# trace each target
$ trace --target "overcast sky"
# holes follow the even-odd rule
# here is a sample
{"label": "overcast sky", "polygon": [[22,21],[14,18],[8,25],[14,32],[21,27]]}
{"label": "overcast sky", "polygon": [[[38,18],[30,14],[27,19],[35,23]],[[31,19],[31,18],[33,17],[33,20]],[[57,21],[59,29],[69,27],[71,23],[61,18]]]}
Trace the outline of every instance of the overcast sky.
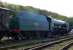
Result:
{"label": "overcast sky", "polygon": [[62,15],[69,16],[67,17],[73,16],[73,0],[0,0],[1,1],[10,3],[23,5],[26,6],[32,6],[38,8],[43,9],[54,12],[58,13]]}

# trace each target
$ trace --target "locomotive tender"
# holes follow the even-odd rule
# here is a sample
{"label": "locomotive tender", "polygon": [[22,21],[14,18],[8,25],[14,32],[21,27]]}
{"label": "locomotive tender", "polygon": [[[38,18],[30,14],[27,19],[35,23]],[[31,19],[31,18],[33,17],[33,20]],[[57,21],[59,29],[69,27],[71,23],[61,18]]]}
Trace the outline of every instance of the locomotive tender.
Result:
{"label": "locomotive tender", "polygon": [[[69,24],[66,22],[61,20],[53,19],[52,17],[41,15],[39,14],[26,11],[22,11],[16,14],[16,16],[12,16],[11,12],[12,13],[14,12],[8,9],[6,9],[0,8],[0,19],[2,19],[0,22],[1,22],[0,27],[0,33],[1,31],[0,35],[0,39],[4,37],[5,36],[10,37],[8,36],[12,37],[12,39],[18,40],[22,40],[22,39],[26,40],[31,39],[40,39],[47,38],[58,35],[58,36],[63,35],[67,35],[67,33],[69,29]],[[2,13],[6,13],[4,14],[2,16]],[[5,16],[9,14],[10,14],[9,16]],[[10,13],[7,13],[8,12]]]}

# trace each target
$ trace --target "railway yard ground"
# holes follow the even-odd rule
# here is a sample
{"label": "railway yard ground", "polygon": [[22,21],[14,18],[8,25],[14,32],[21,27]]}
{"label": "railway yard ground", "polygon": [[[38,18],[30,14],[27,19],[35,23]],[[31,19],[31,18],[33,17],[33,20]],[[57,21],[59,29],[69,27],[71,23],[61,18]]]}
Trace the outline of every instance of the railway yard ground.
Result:
{"label": "railway yard ground", "polygon": [[[27,41],[12,41],[14,42],[9,41],[4,43],[0,43],[0,50],[63,50],[64,48],[65,47],[72,43],[73,43],[73,35],[71,35],[62,37],[58,38],[54,39],[56,40],[52,39],[48,40],[48,39],[39,40]],[[69,50],[71,50],[70,48]],[[72,47],[71,46],[71,48],[72,48]]]}
{"label": "railway yard ground", "polygon": [[69,39],[71,40],[62,41],[62,42],[51,45],[40,49],[41,50],[69,50],[66,48],[70,47],[68,46],[72,44],[73,46],[73,39]]}

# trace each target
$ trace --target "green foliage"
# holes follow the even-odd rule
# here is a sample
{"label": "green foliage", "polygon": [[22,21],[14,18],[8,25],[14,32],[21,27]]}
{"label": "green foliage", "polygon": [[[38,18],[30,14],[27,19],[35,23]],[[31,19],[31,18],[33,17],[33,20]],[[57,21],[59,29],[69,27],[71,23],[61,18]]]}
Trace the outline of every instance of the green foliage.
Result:
{"label": "green foliage", "polygon": [[68,17],[67,22],[69,22],[70,25],[73,29],[73,17],[69,18]]}

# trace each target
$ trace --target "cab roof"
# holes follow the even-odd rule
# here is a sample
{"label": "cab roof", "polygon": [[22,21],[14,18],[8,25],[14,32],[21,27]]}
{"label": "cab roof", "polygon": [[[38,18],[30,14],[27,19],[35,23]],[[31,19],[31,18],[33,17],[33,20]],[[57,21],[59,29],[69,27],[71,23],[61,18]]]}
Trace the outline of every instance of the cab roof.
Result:
{"label": "cab roof", "polygon": [[0,9],[10,11],[14,12],[14,11],[8,8],[6,8],[0,7]]}

